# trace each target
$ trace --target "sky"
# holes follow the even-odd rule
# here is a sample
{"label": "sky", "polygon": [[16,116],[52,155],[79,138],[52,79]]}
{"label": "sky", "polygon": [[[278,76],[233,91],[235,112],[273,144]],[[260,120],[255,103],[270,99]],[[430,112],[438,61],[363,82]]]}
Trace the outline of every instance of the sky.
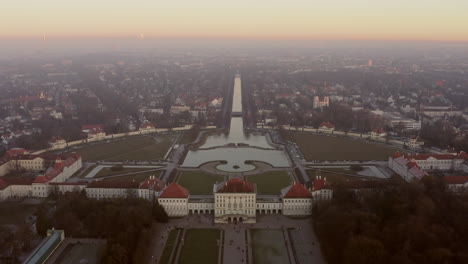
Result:
{"label": "sky", "polygon": [[0,39],[47,38],[112,38],[116,37],[135,38],[216,38],[274,39],[391,40],[468,41],[468,0],[238,0],[234,1],[222,0],[38,0],[3,0],[0,9]]}

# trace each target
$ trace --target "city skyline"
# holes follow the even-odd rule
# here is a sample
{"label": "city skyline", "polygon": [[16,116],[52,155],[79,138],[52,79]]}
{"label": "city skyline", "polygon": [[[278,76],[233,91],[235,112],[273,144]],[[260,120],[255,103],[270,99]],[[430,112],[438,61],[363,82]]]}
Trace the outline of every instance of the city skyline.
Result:
{"label": "city skyline", "polygon": [[338,40],[402,40],[463,42],[468,40],[468,20],[463,11],[468,9],[468,3],[460,0],[440,1],[436,0],[407,2],[402,0],[378,2],[368,0],[346,1],[339,0],[327,1],[257,1],[253,3],[244,0],[236,1],[214,1],[210,0],[194,1],[181,0],[168,2],[154,1],[92,1],[66,2],[54,0],[30,1],[25,9],[25,2],[11,2],[4,4],[1,15],[5,23],[0,23],[0,39],[32,39],[81,38],[216,38],[271,39]]}

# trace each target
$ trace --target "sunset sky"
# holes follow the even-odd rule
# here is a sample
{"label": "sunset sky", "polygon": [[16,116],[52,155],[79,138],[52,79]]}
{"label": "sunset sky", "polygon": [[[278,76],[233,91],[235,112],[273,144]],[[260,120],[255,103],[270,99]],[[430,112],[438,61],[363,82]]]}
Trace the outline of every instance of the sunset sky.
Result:
{"label": "sunset sky", "polygon": [[2,2],[0,10],[0,38],[6,39],[17,38],[42,38],[44,33],[48,38],[77,37],[136,37],[140,35],[146,38],[159,37],[194,37],[300,39],[364,39],[468,41],[468,0],[236,0],[170,0],[164,1],[150,0],[9,0]]}

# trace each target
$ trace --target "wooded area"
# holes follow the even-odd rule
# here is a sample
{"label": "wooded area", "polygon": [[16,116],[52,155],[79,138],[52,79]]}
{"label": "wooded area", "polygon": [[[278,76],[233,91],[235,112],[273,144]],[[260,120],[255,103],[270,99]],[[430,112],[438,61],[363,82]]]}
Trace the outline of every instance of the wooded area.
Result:
{"label": "wooded area", "polygon": [[421,183],[402,184],[378,190],[357,193],[344,189],[337,189],[334,194],[334,198],[328,203],[320,203],[314,207],[314,223],[316,232],[320,239],[323,252],[329,264],[405,263],[427,263],[468,263],[468,223],[468,195],[454,195],[448,192],[440,178],[425,177]]}

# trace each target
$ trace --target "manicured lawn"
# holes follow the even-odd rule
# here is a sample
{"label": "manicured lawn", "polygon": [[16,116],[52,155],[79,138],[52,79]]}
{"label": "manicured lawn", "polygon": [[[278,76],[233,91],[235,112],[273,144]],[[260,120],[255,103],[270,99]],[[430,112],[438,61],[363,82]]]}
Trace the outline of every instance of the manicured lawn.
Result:
{"label": "manicured lawn", "polygon": [[154,140],[151,136],[136,136],[119,139],[106,143],[91,143],[94,145],[85,146],[82,148],[75,150],[78,153],[83,156],[83,160],[111,160],[115,161],[128,160],[155,160],[162,159],[171,146],[177,135],[159,135],[154,137],[158,140]]}
{"label": "manicured lawn", "polygon": [[249,182],[256,183],[257,190],[257,194],[270,195],[279,195],[281,190],[287,186],[291,185],[292,181],[291,177],[290,177],[286,171],[274,171],[268,172],[262,174],[247,176],[246,179]]}
{"label": "manicured lawn", "polygon": [[67,245],[67,247],[61,255],[56,263],[63,264],[71,264],[78,263],[95,264],[100,263],[100,261],[104,252],[105,245],[104,243],[100,244],[91,243],[89,244],[79,244]]}
{"label": "manicured lawn", "polygon": [[39,206],[39,204],[26,204],[23,202],[17,202],[5,201],[0,203],[0,225],[11,224],[15,224],[22,223],[28,217],[33,215],[36,210]]}
{"label": "manicured lawn", "polygon": [[182,232],[182,229],[174,229],[170,231],[170,232],[163,251],[161,258],[159,262],[161,264],[169,264],[170,257],[173,250],[177,245],[177,243],[176,239],[179,231]]}
{"label": "manicured lawn", "polygon": [[137,182],[142,182],[146,180],[152,175],[159,177],[161,173],[161,171],[151,171],[153,172],[148,172],[140,173],[129,175],[113,177],[104,179],[104,180],[113,181],[131,181],[133,180]]}
{"label": "manicured lawn", "polygon": [[194,135],[196,134],[189,132],[191,131],[185,131],[180,139],[179,143],[182,144],[189,144],[196,140],[196,139],[198,135]]}
{"label": "manicured lawn", "polygon": [[218,245],[218,241],[220,238],[220,230],[216,229],[190,229],[186,231],[182,250],[179,261],[180,264],[218,264],[218,256],[219,250]]}
{"label": "manicured lawn", "polygon": [[214,175],[206,173],[199,171],[184,171],[181,175],[178,184],[188,189],[191,195],[203,195],[212,194],[213,190],[213,186],[216,182],[220,182],[224,181],[225,177],[220,175]]}
{"label": "manicured lawn", "polygon": [[258,264],[283,264],[289,263],[288,253],[283,235],[282,230],[272,229],[251,229],[250,231],[252,239],[253,257],[253,263]]}
{"label": "manicured lawn", "polygon": [[122,168],[121,170],[117,170],[115,171],[108,167],[104,167],[106,168],[102,168],[94,177],[95,178],[100,178],[110,176],[123,174],[130,173],[135,173],[143,171],[151,170],[151,168]]}
{"label": "manicured lawn", "polygon": [[309,133],[291,133],[291,137],[299,146],[304,155],[306,160],[383,160],[387,160],[396,150],[381,144],[371,143],[365,142],[361,140],[343,137],[337,137],[311,134]]}

